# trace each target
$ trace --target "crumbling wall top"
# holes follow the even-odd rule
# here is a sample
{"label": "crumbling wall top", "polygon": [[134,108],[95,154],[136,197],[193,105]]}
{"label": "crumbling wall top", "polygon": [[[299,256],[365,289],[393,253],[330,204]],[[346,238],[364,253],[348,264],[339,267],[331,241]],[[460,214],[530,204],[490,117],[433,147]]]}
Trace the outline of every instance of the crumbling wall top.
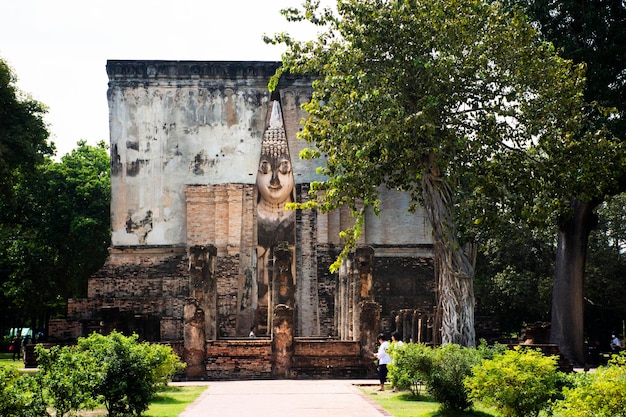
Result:
{"label": "crumbling wall top", "polygon": [[[160,60],[108,60],[106,68],[109,80],[113,83],[117,82],[161,80],[169,79],[176,80],[223,80],[228,79],[232,80],[255,79],[266,84],[270,78],[281,65],[280,61],[182,61]],[[311,80],[301,76],[295,77],[285,73],[281,78],[281,82],[289,84],[297,83],[310,85]]]}

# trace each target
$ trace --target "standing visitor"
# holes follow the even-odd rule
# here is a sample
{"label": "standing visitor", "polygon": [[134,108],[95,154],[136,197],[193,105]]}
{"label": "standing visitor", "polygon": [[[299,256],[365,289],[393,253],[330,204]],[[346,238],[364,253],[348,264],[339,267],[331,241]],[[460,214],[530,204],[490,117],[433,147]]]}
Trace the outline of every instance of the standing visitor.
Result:
{"label": "standing visitor", "polygon": [[380,384],[380,388],[379,391],[384,391],[384,385],[386,381],[388,373],[387,366],[392,361],[391,357],[387,351],[389,347],[389,342],[384,334],[378,334],[378,341],[380,345],[376,356],[378,360],[378,376]]}
{"label": "standing visitor", "polygon": [[17,356],[18,357],[20,356],[21,346],[21,342],[19,336],[15,336],[12,340],[10,344],[9,349],[12,354],[12,360],[15,361]]}

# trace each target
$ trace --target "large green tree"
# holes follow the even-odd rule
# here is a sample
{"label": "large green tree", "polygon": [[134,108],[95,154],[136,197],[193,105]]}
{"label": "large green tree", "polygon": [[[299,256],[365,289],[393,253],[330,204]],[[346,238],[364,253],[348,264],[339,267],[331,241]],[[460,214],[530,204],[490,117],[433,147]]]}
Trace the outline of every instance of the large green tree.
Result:
{"label": "large green tree", "polygon": [[[498,213],[500,222],[496,222],[493,217],[481,223],[488,223],[489,227],[476,228],[470,232],[478,241],[478,255],[476,273],[476,314],[497,319],[503,336],[519,333],[526,323],[551,320],[552,289],[554,282],[554,265],[557,242],[557,225],[534,224],[525,219],[508,215],[501,209]],[[584,297],[584,336],[591,346],[608,350],[608,337],[613,331],[621,333],[626,315],[626,254],[624,250],[626,239],[626,198],[623,193],[603,203],[597,208],[598,224],[590,233],[585,270]],[[464,195],[464,204],[469,199]]]}
{"label": "large green tree", "polygon": [[12,186],[15,182],[18,172],[28,172],[34,170],[37,165],[43,162],[44,158],[53,154],[55,147],[48,142],[49,133],[43,119],[46,109],[44,105],[25,95],[16,87],[17,78],[7,63],[0,58],[0,197],[9,198]]}
{"label": "large green tree", "polygon": [[573,362],[580,363],[584,362],[584,279],[590,233],[597,224],[596,208],[609,197],[626,191],[626,159],[624,134],[626,126],[626,5],[622,0],[571,1],[535,0],[509,0],[512,4],[523,5],[544,37],[552,42],[564,57],[586,66],[586,87],[584,91],[585,101],[595,105],[584,114],[582,133],[567,142],[543,143],[542,149],[547,162],[542,166],[537,166],[536,175],[542,179],[544,189],[539,198],[534,199],[536,211],[549,210],[558,215],[553,219],[557,227],[558,245],[556,253],[552,308],[551,341],[559,345],[562,353]]}
{"label": "large green tree", "polygon": [[2,307],[18,325],[28,324],[42,328],[50,315],[65,313],[68,298],[85,296],[89,276],[102,266],[107,257],[110,238],[110,174],[109,157],[106,145],[102,142],[95,146],[89,146],[83,141],[79,141],[77,148],[57,162],[49,159],[37,169],[36,173],[21,178],[14,188],[14,198],[0,202],[0,284],[2,288]]}
{"label": "large green tree", "polygon": [[312,200],[302,207],[331,210],[343,205],[350,206],[355,217],[355,227],[343,233],[348,249],[356,243],[366,206],[378,210],[380,185],[409,192],[414,203],[424,206],[432,226],[439,277],[438,291],[443,343],[475,344],[473,316],[473,267],[456,232],[453,193],[466,175],[479,176],[486,174],[480,168],[500,159],[513,162],[528,156],[520,150],[542,141],[560,141],[579,129],[581,70],[558,56],[550,44],[544,42],[522,14],[505,10],[500,3],[480,0],[344,0],[337,2],[336,10],[320,9],[317,1],[305,1],[302,11],[291,9],[283,11],[289,21],[307,20],[321,27],[318,37],[311,41],[298,41],[283,33],[268,41],[287,44],[282,66],[270,87],[274,87],[282,71],[316,76],[312,100],[303,107],[309,113],[300,137],[314,145],[300,156],[308,158],[325,157],[326,163],[320,170],[328,179],[312,185]]}
{"label": "large green tree", "polygon": [[[1,256],[5,261],[11,259],[14,264],[18,262],[15,258],[18,252],[32,248],[31,241],[27,238],[23,239],[21,245],[14,245],[21,237],[14,233],[14,228],[6,223],[11,216],[6,209],[15,203],[14,195],[16,185],[24,178],[36,174],[38,166],[43,163],[45,159],[54,153],[54,145],[48,142],[49,134],[43,118],[46,111],[45,106],[20,91],[16,86],[17,78],[7,62],[0,58],[0,236]],[[5,268],[6,262],[0,260],[0,281],[4,283],[10,278],[11,272]],[[0,313],[2,327],[9,325],[9,317],[4,314]],[[34,257],[34,259],[44,258],[47,256],[43,247]],[[3,302],[0,311],[5,311],[7,303]],[[23,323],[12,323],[18,325]]]}

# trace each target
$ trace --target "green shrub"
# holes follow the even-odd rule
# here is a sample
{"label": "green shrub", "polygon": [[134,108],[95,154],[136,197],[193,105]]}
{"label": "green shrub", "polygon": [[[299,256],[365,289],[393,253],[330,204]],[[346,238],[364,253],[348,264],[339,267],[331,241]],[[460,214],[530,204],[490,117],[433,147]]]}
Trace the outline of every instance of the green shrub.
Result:
{"label": "green shrub", "polygon": [[470,393],[470,398],[489,406],[496,406],[504,416],[516,417],[527,416],[537,416],[541,410],[549,407],[549,402],[558,391],[559,373],[557,367],[557,356],[545,357],[540,350],[517,348],[496,355],[491,359],[484,360],[481,364],[474,367],[473,374],[466,379],[465,384]]}
{"label": "green shrub", "polygon": [[[389,365],[389,375],[393,385],[401,389],[410,389],[414,395],[420,395],[422,387],[426,386],[427,391],[440,403],[443,409],[456,410],[465,410],[472,405],[463,382],[465,377],[470,374],[473,366],[480,362],[481,352],[473,348],[465,348],[455,344],[447,344],[434,348],[419,344],[409,343],[390,351],[394,362]],[[489,348],[483,347],[484,352],[492,352]]]}
{"label": "green shrub", "polygon": [[468,391],[464,384],[464,379],[471,374],[472,368],[480,362],[480,357],[479,353],[476,349],[463,347],[455,344],[445,344],[434,349],[431,367],[427,382],[427,389],[432,394],[433,398],[441,404],[444,409],[455,410],[465,410],[472,406],[472,402],[468,395]]}
{"label": "green shrub", "polygon": [[626,353],[622,352],[621,354],[611,359],[608,365],[598,368],[592,373],[580,373],[575,375],[572,387],[563,388],[563,399],[555,402],[553,409],[554,415],[560,417],[580,417],[584,416],[607,417],[626,417]]}
{"label": "green shrub", "polygon": [[101,379],[101,371],[94,357],[87,352],[78,350],[75,346],[55,346],[47,350],[42,345],[37,345],[35,349],[37,357],[39,371],[36,376],[40,384],[44,389],[44,395],[49,406],[55,410],[57,416],[63,416],[72,411],[77,411],[83,409],[92,409],[96,404],[94,393],[97,381]]}
{"label": "green shrub", "polygon": [[389,371],[389,377],[393,386],[403,390],[408,389],[415,395],[420,395],[422,388],[427,381],[432,367],[433,349],[421,343],[404,343],[401,347],[394,346],[390,351],[393,361],[388,367]]}
{"label": "green shrub", "polygon": [[116,331],[107,336],[94,333],[86,338],[79,338],[77,346],[55,347],[47,350],[40,346],[36,347],[40,371],[35,379],[43,389],[34,392],[43,392],[43,396],[49,407],[54,409],[57,417],[83,409],[92,409],[96,402],[104,403],[110,417],[134,415],[139,416],[148,408],[149,402],[160,386],[166,384],[176,372],[184,369],[184,365],[174,353],[170,346],[146,343],[139,343],[137,335],[127,337]]}
{"label": "green shrub", "polygon": [[34,378],[26,375],[20,376],[18,371],[10,367],[0,366],[0,416],[7,417],[34,417],[49,416],[46,410],[46,406],[41,395],[41,390]]}
{"label": "green shrub", "polygon": [[130,415],[141,415],[148,407],[150,398],[155,394],[159,385],[165,383],[177,371],[183,369],[184,366],[168,345],[154,345],[147,343],[138,343],[138,335],[125,336],[118,332],[114,332],[107,336],[94,333],[87,338],[80,338],[76,349],[87,353],[93,357],[99,370],[99,376],[94,388],[94,394],[103,401],[110,417]]}
{"label": "green shrub", "polygon": [[479,344],[476,348],[482,360],[491,359],[496,355],[505,353],[509,348],[505,345],[497,343],[497,342],[491,345],[489,345],[485,339],[480,339]]}
{"label": "green shrub", "polygon": [[157,344],[141,343],[137,348],[142,351],[141,354],[144,355],[144,359],[151,370],[151,382],[156,386],[165,387],[175,374],[181,372],[186,366],[173,351],[171,346],[163,344]]}

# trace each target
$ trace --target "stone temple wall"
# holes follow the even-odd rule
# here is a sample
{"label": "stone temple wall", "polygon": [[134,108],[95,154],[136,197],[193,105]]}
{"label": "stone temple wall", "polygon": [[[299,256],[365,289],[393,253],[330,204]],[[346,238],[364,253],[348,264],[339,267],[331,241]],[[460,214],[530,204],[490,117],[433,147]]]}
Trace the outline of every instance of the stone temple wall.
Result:
{"label": "stone temple wall", "polygon": [[[274,97],[266,87],[279,62],[163,61],[109,61],[107,65],[111,147],[112,237],[109,260],[89,281],[88,298],[69,301],[68,318],[50,324],[60,342],[96,331],[105,333],[114,329],[137,333],[145,340],[171,343],[188,360],[188,378],[232,377],[231,367],[241,376],[315,375],[314,363],[325,363],[333,375],[357,375],[360,364],[370,363],[374,332],[400,330],[411,332],[433,315],[435,302],[431,233],[422,210],[408,213],[408,195],[382,188],[381,216],[368,211],[359,247],[367,248],[367,261],[353,262],[343,275],[328,271],[341,249],[340,231],[352,224],[347,209],[325,214],[304,210],[296,213],[294,260],[295,300],[293,306],[267,306],[267,335],[244,344],[256,319],[254,294],[257,277],[257,204],[259,192],[255,181],[270,101],[279,100],[292,164],[296,201],[307,201],[311,181],[323,180],[315,170],[323,161],[302,161],[296,156],[307,144],[296,139],[304,113],[300,106],[311,98],[311,78],[284,76]],[[289,327],[272,327],[273,316]],[[284,369],[291,362],[297,369]]]}
{"label": "stone temple wall", "polygon": [[[110,133],[112,168],[112,246],[141,245],[187,245],[184,185],[235,184],[255,184],[266,116],[270,99],[267,83],[279,64],[275,62],[190,62],[168,61],[108,61],[107,68],[109,83]],[[281,85],[281,101],[291,154],[296,155],[305,145],[296,140],[300,121],[305,115],[299,106],[310,98],[310,80],[289,78]],[[308,182],[319,178],[314,171],[319,162],[293,160],[297,182]]]}

